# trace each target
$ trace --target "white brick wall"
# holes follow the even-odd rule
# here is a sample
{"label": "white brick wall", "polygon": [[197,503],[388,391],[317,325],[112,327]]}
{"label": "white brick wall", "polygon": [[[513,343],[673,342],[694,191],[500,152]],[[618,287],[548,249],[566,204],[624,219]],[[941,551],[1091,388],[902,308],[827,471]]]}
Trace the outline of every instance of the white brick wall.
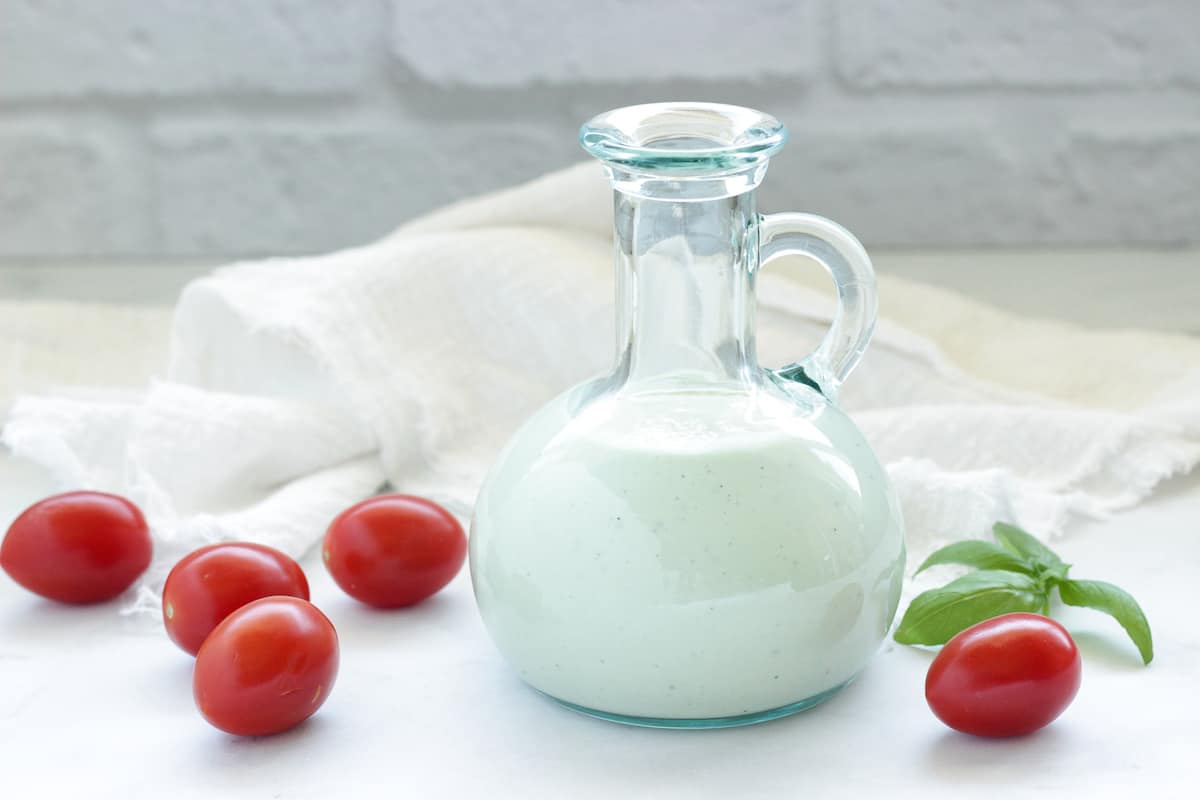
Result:
{"label": "white brick wall", "polygon": [[91,97],[139,97],[172,98],[205,95],[267,93],[294,96],[353,91],[371,78],[373,53],[383,42],[378,11],[371,2],[323,2],[319,0],[88,0],[4,0],[0,7],[0,99],[77,99]]}
{"label": "white brick wall", "polygon": [[550,85],[636,84],[674,79],[697,81],[758,80],[773,76],[802,77],[812,74],[818,60],[813,32],[823,0],[732,0],[725,2],[686,0],[611,0],[586,4],[548,0],[394,0],[391,43],[400,67],[436,84],[487,88]]}
{"label": "white brick wall", "polygon": [[458,197],[515,182],[583,157],[574,144],[578,122],[608,107],[657,99],[702,98],[755,106],[777,113],[792,129],[792,143],[776,160],[763,192],[765,207],[815,210],[843,221],[872,246],[1200,243],[1200,3],[1193,0],[715,0],[539,0],[220,0],[0,0],[0,260],[34,256],[231,255],[317,251],[368,240],[415,214]]}
{"label": "white brick wall", "polygon": [[1090,88],[1183,86],[1200,87],[1200,12],[1190,0],[851,0],[838,6],[838,71],[850,86],[866,89],[957,88]]}
{"label": "white brick wall", "polygon": [[0,254],[33,254],[53,256],[138,252],[152,241],[144,203],[138,195],[137,165],[124,152],[118,137],[99,125],[93,130],[78,130],[66,124],[6,122],[0,122]]}
{"label": "white brick wall", "polygon": [[[394,227],[400,221],[478,190],[516,183],[540,172],[545,156],[561,164],[575,158],[572,141],[555,141],[534,126],[486,121],[477,123],[449,122],[438,125],[345,126],[313,120],[300,127],[290,123],[222,125],[166,123],[152,130],[154,209],[163,248],[172,253],[316,251],[343,243],[363,243]],[[219,201],[223,206],[217,213],[208,206]]]}

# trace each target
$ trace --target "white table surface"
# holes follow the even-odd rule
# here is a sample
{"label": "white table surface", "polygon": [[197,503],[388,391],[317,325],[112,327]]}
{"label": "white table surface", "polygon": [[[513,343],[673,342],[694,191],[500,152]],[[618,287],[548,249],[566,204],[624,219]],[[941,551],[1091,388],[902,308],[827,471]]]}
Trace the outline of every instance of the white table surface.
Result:
{"label": "white table surface", "polygon": [[[71,609],[36,598],[0,575],[0,798],[215,797],[227,798],[644,797],[991,797],[1096,796],[1194,797],[1200,769],[1200,631],[1195,612],[1200,563],[1200,474],[1169,481],[1148,503],[1105,522],[1081,522],[1056,546],[1078,575],[1116,581],[1141,600],[1156,634],[1156,661],[1145,669],[1121,630],[1107,616],[1068,608],[1059,615],[1074,634],[1084,657],[1084,683],[1074,704],[1051,727],[1024,739],[991,741],[955,734],[932,717],[923,700],[923,678],[932,654],[888,642],[858,681],[822,707],[760,726],[718,731],[664,731],[623,727],[567,712],[523,686],[494,651],[476,614],[465,570],[442,594],[414,609],[383,613],[360,606],[337,590],[316,558],[305,561],[314,600],[338,627],[342,648],[341,673],[328,702],[313,719],[289,733],[261,739],[232,738],[208,726],[193,708],[190,681],[192,659],[167,641],[157,622],[119,617],[115,605]],[[51,490],[37,470],[0,455],[0,525],[6,526],[21,509]],[[53,297],[54,283],[30,276],[23,291],[9,273],[0,272],[0,291]],[[1159,292],[1184,319],[1178,284]],[[1077,296],[1075,306],[1109,302]]]}

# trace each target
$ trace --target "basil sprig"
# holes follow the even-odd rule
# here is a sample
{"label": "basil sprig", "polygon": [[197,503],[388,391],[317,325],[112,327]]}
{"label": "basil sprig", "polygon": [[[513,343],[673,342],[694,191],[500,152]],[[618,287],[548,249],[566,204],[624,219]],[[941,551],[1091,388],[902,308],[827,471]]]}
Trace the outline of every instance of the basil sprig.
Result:
{"label": "basil sprig", "polygon": [[979,540],[966,540],[943,547],[929,556],[915,572],[940,564],[958,564],[976,569],[942,587],[924,592],[913,599],[893,636],[902,644],[941,645],[967,627],[1000,614],[1021,611],[1049,614],[1051,594],[1056,588],[1064,604],[1095,609],[1114,617],[1129,635],[1147,665],[1153,658],[1152,636],[1148,622],[1138,603],[1125,591],[1107,582],[1069,579],[1068,574],[1071,566],[1035,537],[1017,526],[997,522],[992,529],[997,543]]}

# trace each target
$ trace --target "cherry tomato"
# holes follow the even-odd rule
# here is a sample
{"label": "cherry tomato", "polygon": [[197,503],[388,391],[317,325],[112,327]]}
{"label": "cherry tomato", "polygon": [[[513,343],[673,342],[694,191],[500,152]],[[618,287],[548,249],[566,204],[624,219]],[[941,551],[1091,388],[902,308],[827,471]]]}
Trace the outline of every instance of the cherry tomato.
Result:
{"label": "cherry tomato", "polygon": [[152,544],[148,528],[140,510],[124,497],[92,491],[75,491],[49,497],[28,508],[11,525],[0,548],[0,565],[16,582],[36,594],[65,603],[83,604],[107,601],[121,594],[147,569],[152,555]]}
{"label": "cherry tomato", "polygon": [[324,540],[323,559],[332,577],[345,592],[364,603],[383,608],[407,606],[421,601],[443,588],[459,571],[466,555],[467,541],[462,527],[450,513],[432,501],[408,495],[388,495],[368,499],[342,512],[332,523]]}
{"label": "cherry tomato", "polygon": [[215,628],[202,645],[195,661],[193,688],[195,701],[202,715],[214,726],[234,735],[251,736],[268,735],[290,729],[312,715],[326,700],[337,674],[339,658],[338,638],[331,622],[314,606],[298,597],[278,596],[258,599],[234,611]]}
{"label": "cherry tomato", "polygon": [[989,737],[1009,737],[1032,733],[1056,719],[1074,699],[1081,682],[1081,659],[1072,637],[1058,622],[1041,615],[1012,612],[978,623],[953,637],[932,662],[926,680],[926,698],[935,715],[948,726],[965,733]]}
{"label": "cherry tomato", "polygon": [[163,618],[168,636],[184,650],[195,656],[207,635],[230,613],[254,600],[275,595],[286,595],[309,600],[309,588],[305,575],[299,565],[287,555],[270,547],[251,543],[223,543],[201,548],[184,557],[173,567],[165,582],[162,599]]}

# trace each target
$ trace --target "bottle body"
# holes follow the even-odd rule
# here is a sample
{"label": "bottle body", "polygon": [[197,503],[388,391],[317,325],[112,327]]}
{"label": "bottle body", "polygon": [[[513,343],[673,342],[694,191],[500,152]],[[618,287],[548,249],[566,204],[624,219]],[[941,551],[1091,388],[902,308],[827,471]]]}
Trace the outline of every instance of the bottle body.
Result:
{"label": "bottle body", "polygon": [[[875,319],[874,279],[869,259],[853,236],[829,220],[804,214],[758,215],[754,191],[785,134],[776,119],[748,109],[708,104],[658,104],[610,111],[583,127],[582,144],[602,161],[614,188],[617,359],[611,373],[568,390],[533,416],[501,452],[477,500],[470,545],[471,571],[480,614],[500,650],[528,684],[578,710],[623,722],[674,727],[710,727],[758,721],[805,708],[828,696],[860,671],[888,631],[898,602],[904,562],[902,518],[885,472],[860,433],[831,400],[867,345]],[[790,252],[808,255],[830,271],[838,291],[838,312],[823,343],[807,358],[775,372],[758,366],[755,351],[755,277],[763,262]]]}
{"label": "bottle body", "polygon": [[680,724],[760,715],[820,697],[850,680],[876,651],[895,614],[903,570],[903,539],[899,511],[885,473],[848,418],[807,387],[788,390],[768,381],[739,386],[626,387],[612,392],[596,391],[603,383],[579,386],[551,402],[530,420],[500,457],[481,494],[471,536],[471,568],[479,607],[492,638],[525,681],[554,698],[602,715]]}

